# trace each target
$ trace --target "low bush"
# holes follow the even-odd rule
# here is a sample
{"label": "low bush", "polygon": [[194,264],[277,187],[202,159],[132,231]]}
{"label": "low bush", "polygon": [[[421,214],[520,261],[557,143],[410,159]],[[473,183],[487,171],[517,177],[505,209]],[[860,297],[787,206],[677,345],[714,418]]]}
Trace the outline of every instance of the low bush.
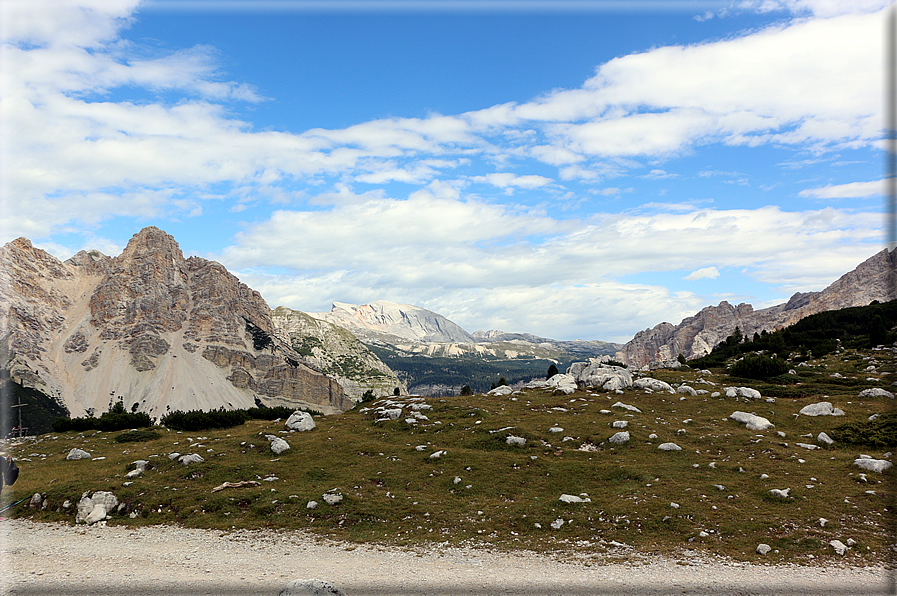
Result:
{"label": "low bush", "polygon": [[193,431],[228,428],[241,425],[251,418],[247,410],[224,410],[223,408],[207,412],[199,410],[193,410],[185,412],[178,410],[170,413],[161,418],[161,424],[171,429],[185,431]]}
{"label": "low bush", "polygon": [[732,365],[728,372],[730,376],[747,378],[752,379],[764,379],[785,374],[789,368],[787,362],[780,358],[769,357],[762,355],[748,355]]}
{"label": "low bush", "polygon": [[90,417],[72,418],[58,418],[53,421],[52,425],[54,432],[97,430],[107,432],[147,427],[152,426],[152,420],[147,413],[130,413],[125,411],[123,403],[119,401],[110,407],[108,411],[97,418]]}
{"label": "low bush", "polygon": [[151,441],[160,438],[161,434],[155,431],[149,430],[133,430],[116,436],[115,441],[120,443],[131,442],[142,442]]}
{"label": "low bush", "polygon": [[288,418],[297,409],[284,406],[269,407],[263,406],[259,407],[249,408],[246,412],[251,419],[264,420],[273,420],[281,418]]}
{"label": "low bush", "polygon": [[835,441],[856,445],[860,445],[875,448],[887,448],[897,446],[897,413],[886,413],[871,421],[855,422],[842,425],[832,430],[829,434]]}

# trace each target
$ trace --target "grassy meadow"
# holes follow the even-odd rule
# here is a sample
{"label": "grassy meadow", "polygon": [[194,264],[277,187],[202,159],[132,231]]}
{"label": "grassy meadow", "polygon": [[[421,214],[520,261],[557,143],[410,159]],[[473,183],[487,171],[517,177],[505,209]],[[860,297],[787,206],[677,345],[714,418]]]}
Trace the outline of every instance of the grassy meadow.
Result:
{"label": "grassy meadow", "polygon": [[[796,443],[816,444],[821,430],[835,436],[837,427],[893,411],[894,400],[884,397],[858,399],[861,389],[889,386],[897,377],[892,350],[842,350],[799,367],[788,384],[733,379],[719,371],[708,373],[686,368],[654,371],[648,375],[676,386],[683,383],[708,393],[695,396],[628,389],[621,394],[581,389],[570,395],[532,388],[504,396],[380,399],[340,415],[315,417],[315,431],[283,433],[284,421],[252,421],[229,429],[188,433],[156,428],[162,437],[144,442],[116,443],[117,432],[52,433],[4,444],[22,470],[17,484],[2,491],[3,507],[37,493],[46,493],[46,508],[29,508],[27,500],[2,515],[74,523],[77,502],[86,491],[112,491],[124,506],[104,523],[120,525],[174,524],[227,531],[241,528],[298,529],[344,541],[427,548],[463,544],[552,552],[598,562],[654,553],[685,557],[688,552],[773,563],[842,562],[853,565],[888,562],[892,553],[893,469],[878,474],[861,469],[852,462],[861,453],[880,458],[895,446],[836,443],[811,450]],[[770,420],[776,427],[755,432],[728,418],[735,411],[751,412]],[[846,416],[796,416],[802,406],[828,400]],[[760,401],[724,397],[726,386],[750,386],[763,393]],[[609,443],[614,421],[626,421],[632,440],[620,446]],[[404,405],[401,418],[386,421],[373,409],[388,403]],[[287,439],[291,448],[279,456],[270,451],[266,433]],[[153,465],[143,475],[126,480],[129,464],[142,458]],[[197,453],[206,461],[185,466],[167,455]],[[68,461],[64,458],[74,446],[88,451],[95,459]],[[855,542],[842,558],[828,544],[831,539]],[[416,423],[409,423],[412,402],[431,406]],[[259,485],[211,491],[223,483],[255,480]],[[343,501],[329,506],[321,497],[327,492],[342,494]],[[576,504],[558,501],[563,493],[589,500]],[[664,442],[676,442],[683,450],[667,452],[657,449]],[[790,488],[790,499],[775,498],[769,490]],[[527,439],[525,445],[507,445],[509,434]],[[774,549],[765,556],[755,553],[760,542]],[[637,407],[640,413],[613,406],[617,401]]]}

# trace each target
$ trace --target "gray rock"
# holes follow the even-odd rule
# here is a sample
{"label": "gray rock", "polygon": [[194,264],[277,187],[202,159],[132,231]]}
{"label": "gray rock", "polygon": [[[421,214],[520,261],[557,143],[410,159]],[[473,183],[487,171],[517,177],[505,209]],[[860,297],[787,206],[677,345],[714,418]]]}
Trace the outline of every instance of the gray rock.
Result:
{"label": "gray rock", "polygon": [[191,463],[200,463],[204,461],[204,458],[197,454],[190,454],[184,455],[179,457],[178,460],[185,466]]}
{"label": "gray rock", "polygon": [[619,421],[615,421],[612,423],[612,427],[617,428],[626,428],[628,425],[628,421],[620,420]]}
{"label": "gray rock", "polygon": [[103,504],[97,503],[86,517],[84,521],[89,525],[91,525],[106,518],[107,514],[107,510]]}
{"label": "gray rock", "polygon": [[828,434],[824,432],[820,432],[817,437],[817,442],[822,443],[826,445],[831,445],[835,442]]}
{"label": "gray rock", "polygon": [[633,386],[632,374],[628,369],[593,361],[589,363],[581,362],[573,363],[566,373],[573,377],[576,383],[587,387],[598,388],[608,391],[613,391]]}
{"label": "gray rock", "polygon": [[892,467],[892,463],[886,460],[867,458],[861,458],[854,459],[854,464],[864,469],[875,472],[882,472]]}
{"label": "gray rock", "polygon": [[627,442],[631,439],[629,431],[622,431],[616,433],[609,438],[608,441],[615,444],[622,444]]}
{"label": "gray rock", "polygon": [[[576,391],[577,387],[577,380],[572,374],[558,374],[553,376],[545,382],[544,387],[545,389],[561,391],[562,392],[569,395]],[[585,364],[583,363],[574,363],[574,366],[578,364]]]}
{"label": "gray rock", "polygon": [[845,554],[848,547],[845,544],[838,540],[830,540],[829,544],[835,551],[838,555],[842,556]]}
{"label": "gray rock", "polygon": [[676,390],[677,393],[682,394],[686,394],[692,396],[696,396],[697,394],[696,390],[691,387],[684,384],[679,386]]}
{"label": "gray rock", "polygon": [[666,451],[678,451],[682,448],[674,443],[670,442],[659,444],[658,449]]}
{"label": "gray rock", "polygon": [[66,457],[66,460],[92,459],[91,454],[85,451],[78,448],[72,448]]}
{"label": "gray rock", "polygon": [[726,397],[743,397],[749,399],[761,399],[761,395],[760,392],[754,389],[746,387],[728,387],[724,389]]}
{"label": "gray rock", "polygon": [[563,494],[559,497],[559,501],[570,504],[577,503],[591,502],[591,499],[587,498],[583,498],[578,496],[566,494]]}
{"label": "gray rock", "polygon": [[296,410],[290,416],[285,423],[285,427],[288,429],[302,432],[303,431],[309,431],[314,429],[316,425],[311,415],[307,412]]}
{"label": "gray rock", "polygon": [[841,416],[845,414],[841,409],[834,408],[830,402],[820,402],[815,404],[811,404],[804,407],[798,412],[802,415],[814,417],[828,415],[837,416]]}
{"label": "gray rock", "polygon": [[781,498],[785,498],[785,499],[789,498],[790,487],[785,489],[770,489],[770,493],[777,497]]}
{"label": "gray rock", "polygon": [[859,398],[878,397],[886,397],[894,400],[894,394],[886,390],[879,388],[869,388],[871,389],[866,389],[860,392],[858,396]]}
{"label": "gray rock", "polygon": [[505,441],[507,445],[525,445],[526,439],[522,437],[511,435],[509,435]]}
{"label": "gray rock", "polygon": [[344,592],[336,587],[332,584],[323,580],[313,579],[306,580],[301,579],[292,581],[288,584],[279,592],[278,596],[346,596]]}
{"label": "gray rock", "polygon": [[765,555],[769,553],[772,549],[769,545],[764,543],[761,543],[757,545],[756,551],[758,554]]}
{"label": "gray rock", "polygon": [[272,435],[267,435],[267,437],[270,441],[270,447],[271,451],[277,455],[281,455],[285,451],[290,449],[290,446],[287,441],[279,437]]}
{"label": "gray rock", "polygon": [[42,505],[43,499],[42,495],[39,493],[34,493],[29,502],[29,507],[32,508],[40,507]]}
{"label": "gray rock", "polygon": [[676,391],[667,383],[660,380],[648,377],[640,378],[633,381],[633,387],[643,389],[649,389],[653,391],[664,391],[669,393],[673,393]]}
{"label": "gray rock", "polygon": [[181,455],[179,452],[171,452],[168,457],[171,460],[175,460],[182,456]]}
{"label": "gray rock", "polygon": [[736,411],[728,417],[740,423],[745,424],[747,429],[752,430],[765,430],[774,426],[768,419],[755,415],[755,414]]}
{"label": "gray rock", "polygon": [[324,493],[321,498],[329,505],[335,505],[343,500],[343,495],[338,493]]}
{"label": "gray rock", "polygon": [[637,413],[641,413],[640,409],[636,407],[631,405],[625,404],[619,401],[618,401],[610,407],[618,407]]}
{"label": "gray rock", "polygon": [[309,509],[314,509],[318,506],[318,502],[314,501],[315,500],[311,500],[307,502],[306,508]]}

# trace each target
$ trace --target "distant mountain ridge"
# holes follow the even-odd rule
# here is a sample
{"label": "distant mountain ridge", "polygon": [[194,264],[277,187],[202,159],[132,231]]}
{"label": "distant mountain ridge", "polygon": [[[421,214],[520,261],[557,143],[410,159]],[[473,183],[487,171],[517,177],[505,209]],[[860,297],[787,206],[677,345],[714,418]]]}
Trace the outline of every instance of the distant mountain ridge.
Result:
{"label": "distant mountain ridge", "polygon": [[755,311],[750,304],[732,305],[725,301],[716,306],[709,306],[676,325],[666,322],[638,333],[616,354],[616,359],[634,368],[649,368],[674,364],[680,352],[688,360],[706,355],[738,327],[745,336],[750,337],[755,333],[780,329],[815,313],[857,306],[866,306],[874,300],[884,302],[894,299],[897,286],[897,252],[884,249],[871,257],[821,291],[794,294],[786,303]]}
{"label": "distant mountain ridge", "polygon": [[368,304],[356,305],[339,302],[334,302],[330,313],[309,313],[314,317],[340,326],[351,331],[361,338],[375,340],[387,336],[423,342],[460,343],[475,343],[474,338],[458,325],[441,315],[423,308],[411,305],[379,300]]}

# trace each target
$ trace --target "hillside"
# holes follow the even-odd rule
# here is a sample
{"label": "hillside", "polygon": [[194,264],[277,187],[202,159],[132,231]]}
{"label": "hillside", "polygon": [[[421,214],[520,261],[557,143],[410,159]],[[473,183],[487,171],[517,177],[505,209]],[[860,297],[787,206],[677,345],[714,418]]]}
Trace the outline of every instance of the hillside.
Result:
{"label": "hillside", "polygon": [[748,337],[764,331],[768,332],[788,326],[810,315],[820,312],[867,305],[874,300],[886,302],[897,297],[897,252],[885,249],[874,255],[819,292],[796,293],[786,303],[755,311],[750,304],[732,305],[723,300],[718,306],[708,306],[693,316],[682,320],[678,325],[664,322],[638,333],[620,349],[615,358],[633,367],[647,369],[674,364],[681,353],[688,360],[709,354],[713,348],[732,334],[737,326]]}
{"label": "hillside", "polygon": [[[315,417],[315,430],[289,433],[281,422],[253,421],[227,429],[183,433],[159,428],[160,437],[137,443],[117,443],[118,432],[55,433],[4,444],[23,471],[17,484],[3,491],[8,503],[40,494],[48,505],[30,508],[27,501],[12,508],[7,515],[73,523],[82,494],[108,490],[117,501],[104,523],[123,526],[170,524],[235,531],[243,528],[300,529],[341,540],[426,549],[481,545],[559,553],[589,562],[636,561],[641,553],[666,554],[687,564],[695,557],[763,563],[861,566],[890,561],[889,512],[893,468],[888,469],[897,441],[893,426],[891,383],[897,373],[894,347],[881,349],[843,348],[822,357],[788,362],[796,371],[791,380],[753,381],[695,369],[657,370],[618,390],[533,388],[459,398],[383,398],[339,415]],[[291,448],[275,456],[268,436],[285,439]],[[772,426],[747,427],[740,413],[764,418]],[[183,465],[170,454],[199,454],[203,461]],[[93,459],[65,460],[75,446],[88,452]],[[126,474],[143,460],[146,471]],[[833,415],[813,415],[824,404]],[[736,387],[756,389],[759,397]]]}

